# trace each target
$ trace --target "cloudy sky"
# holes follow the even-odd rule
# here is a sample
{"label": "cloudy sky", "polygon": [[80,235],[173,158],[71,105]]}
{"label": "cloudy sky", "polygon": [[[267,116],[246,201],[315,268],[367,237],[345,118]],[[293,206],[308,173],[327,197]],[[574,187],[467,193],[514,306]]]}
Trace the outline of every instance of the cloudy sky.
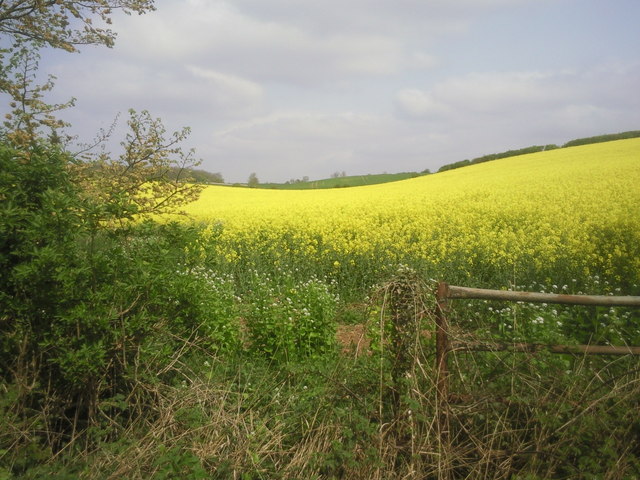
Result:
{"label": "cloudy sky", "polygon": [[56,100],[76,96],[78,104],[63,116],[74,124],[73,132],[88,140],[101,128],[108,128],[119,111],[124,124],[127,108],[147,109],[173,131],[188,125],[193,130],[184,147],[194,147],[206,170],[222,173],[227,182],[244,182],[253,171],[261,182],[282,182],[292,178],[324,179],[337,170],[351,174],[435,170],[444,164],[510,149],[549,143],[560,144],[577,137],[640,129],[640,1],[628,0],[156,0],[157,11],[143,16],[115,16],[113,25],[118,34],[115,48],[84,47],[80,54],[46,51],[40,67],[57,76]]}

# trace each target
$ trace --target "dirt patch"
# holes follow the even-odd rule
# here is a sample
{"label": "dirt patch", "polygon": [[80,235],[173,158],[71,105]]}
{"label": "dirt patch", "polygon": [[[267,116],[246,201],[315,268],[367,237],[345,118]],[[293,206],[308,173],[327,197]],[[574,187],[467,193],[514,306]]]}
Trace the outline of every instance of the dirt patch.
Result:
{"label": "dirt patch", "polygon": [[[336,338],[343,354],[355,355],[355,357],[365,354],[370,354],[370,339],[366,333],[366,328],[364,324],[351,324],[349,325],[340,325],[337,327]],[[421,330],[420,335],[423,339],[429,339],[433,338],[434,332],[431,330]]]}
{"label": "dirt patch", "polygon": [[353,354],[357,357],[361,355],[369,352],[369,347],[370,341],[366,334],[365,324],[355,324],[353,325],[339,325],[337,329],[337,340],[341,347],[342,352],[346,354]]}

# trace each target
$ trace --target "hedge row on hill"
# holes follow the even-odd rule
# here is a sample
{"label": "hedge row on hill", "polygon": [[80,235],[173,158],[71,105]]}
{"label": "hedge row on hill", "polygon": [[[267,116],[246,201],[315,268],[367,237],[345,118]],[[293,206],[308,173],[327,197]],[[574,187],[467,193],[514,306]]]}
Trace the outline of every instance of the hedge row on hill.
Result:
{"label": "hedge row on hill", "polygon": [[589,144],[606,142],[616,140],[620,140],[640,137],[640,130],[631,131],[623,132],[615,134],[610,134],[583,138],[572,140],[564,144],[563,148],[569,147]]}
{"label": "hedge row on hill", "polygon": [[467,159],[442,166],[437,172],[442,172],[459,168],[469,165],[510,157],[532,153],[536,153],[542,151],[596,143],[640,137],[640,131],[629,131],[625,132],[575,139],[568,142],[559,147],[555,144],[551,144],[543,146],[532,146],[520,149],[510,150],[500,153],[486,155],[469,160]]}

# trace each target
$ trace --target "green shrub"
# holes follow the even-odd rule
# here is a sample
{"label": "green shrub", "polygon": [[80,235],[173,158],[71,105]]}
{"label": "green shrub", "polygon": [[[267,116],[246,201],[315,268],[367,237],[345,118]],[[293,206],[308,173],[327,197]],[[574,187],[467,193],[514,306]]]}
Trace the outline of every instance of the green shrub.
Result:
{"label": "green shrub", "polygon": [[314,277],[304,282],[291,281],[288,285],[280,286],[270,281],[268,277],[262,277],[256,280],[256,286],[249,299],[247,315],[247,327],[252,351],[266,356],[271,359],[279,361],[292,361],[307,357],[320,355],[332,351],[335,344],[335,312],[338,299],[331,293],[328,284]]}
{"label": "green shrub", "polygon": [[[157,380],[175,359],[176,352],[184,352],[195,346],[218,352],[236,349],[238,340],[233,284],[226,278],[215,276],[200,266],[202,259],[198,256],[202,227],[172,223],[160,225],[149,221],[136,225],[111,221],[107,223],[99,221],[104,204],[79,190],[68,169],[69,160],[62,152],[41,146],[22,152],[0,145],[0,370],[0,381],[17,390],[10,410],[22,412],[44,422],[32,436],[31,448],[41,440],[44,448],[59,449],[97,426],[115,414],[125,419],[141,409],[147,400],[139,392],[132,396],[142,375]],[[103,409],[114,398],[128,398],[123,407]],[[0,451],[13,444],[11,438],[0,435]],[[110,201],[110,220],[117,218],[118,204]],[[6,458],[15,466],[15,451]]]}
{"label": "green shrub", "polygon": [[170,321],[170,328],[180,335],[192,333],[194,329],[212,350],[226,352],[235,351],[240,345],[239,328],[237,322],[237,313],[235,291],[235,286],[232,278],[227,275],[221,275],[200,265],[196,267],[177,269],[159,287],[164,291],[161,297],[166,300],[160,307]]}

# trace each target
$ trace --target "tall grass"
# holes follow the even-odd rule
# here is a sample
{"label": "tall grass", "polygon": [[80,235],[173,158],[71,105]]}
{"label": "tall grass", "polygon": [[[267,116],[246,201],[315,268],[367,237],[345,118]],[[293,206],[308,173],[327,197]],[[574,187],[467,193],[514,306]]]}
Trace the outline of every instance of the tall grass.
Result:
{"label": "tall grass", "polygon": [[[24,478],[86,478],[90,479],[143,478],[243,478],[456,479],[479,479],[634,478],[640,474],[638,400],[640,396],[640,370],[636,359],[627,356],[614,359],[546,354],[480,353],[453,353],[450,359],[450,394],[446,404],[437,399],[433,337],[433,299],[420,283],[407,283],[406,276],[380,286],[362,317],[372,347],[364,354],[348,348],[300,361],[273,364],[268,358],[242,354],[222,356],[194,340],[185,340],[169,366],[141,375],[133,393],[140,408],[125,419],[116,406],[103,409],[105,435],[91,446],[70,448],[27,472]],[[34,435],[37,425],[22,425],[22,431],[13,430],[16,440]],[[468,330],[452,328],[454,339],[470,339]],[[408,316],[399,331],[396,323],[399,311]],[[175,379],[171,382],[152,381],[156,376]],[[399,358],[400,346],[406,354]]]}

